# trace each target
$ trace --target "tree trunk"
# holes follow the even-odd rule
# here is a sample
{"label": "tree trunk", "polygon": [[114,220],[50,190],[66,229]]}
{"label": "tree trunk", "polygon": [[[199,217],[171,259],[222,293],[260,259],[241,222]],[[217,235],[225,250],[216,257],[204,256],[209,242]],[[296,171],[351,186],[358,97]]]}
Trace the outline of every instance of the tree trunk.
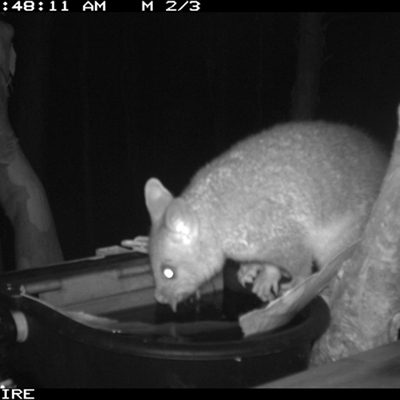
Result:
{"label": "tree trunk", "polygon": [[398,108],[399,126],[391,161],[379,196],[358,247],[351,258],[342,266],[343,274],[342,279],[335,284],[331,299],[331,310],[332,320],[328,331],[315,346],[313,352],[313,364],[318,365],[356,354],[379,346],[397,340],[400,323],[400,298],[399,294],[400,282],[400,128],[400,107]]}
{"label": "tree trunk", "polygon": [[13,27],[0,20],[0,53],[1,57],[0,66],[1,70],[0,81],[0,203],[12,224],[14,230],[16,269],[23,269],[42,266],[63,261],[63,257],[59,244],[54,223],[43,187],[22,152],[8,118],[8,88],[14,68],[15,55],[12,45]]}
{"label": "tree trunk", "polygon": [[293,120],[308,120],[314,118],[318,102],[318,97],[320,74],[324,44],[323,30],[321,24],[322,12],[306,12],[300,14],[299,42],[298,49],[298,58],[296,80],[292,93],[292,105],[291,116]]}

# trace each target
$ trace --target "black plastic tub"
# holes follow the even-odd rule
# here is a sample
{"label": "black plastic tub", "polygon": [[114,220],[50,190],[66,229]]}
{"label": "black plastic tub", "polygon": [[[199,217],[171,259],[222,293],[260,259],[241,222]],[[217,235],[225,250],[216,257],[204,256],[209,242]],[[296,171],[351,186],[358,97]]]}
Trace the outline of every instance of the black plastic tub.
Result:
{"label": "black plastic tub", "polygon": [[[91,259],[31,270],[2,274],[0,281],[0,382],[9,377],[21,388],[144,388],[253,387],[304,370],[308,367],[312,343],[323,334],[329,323],[329,308],[321,298],[315,298],[290,324],[275,331],[243,339],[236,316],[259,306],[253,294],[239,285],[236,280],[237,265],[228,264],[224,272],[223,286],[210,292],[209,304],[204,296],[200,303],[182,304],[179,312],[174,315],[168,307],[155,304],[151,273],[147,258],[133,254],[126,254],[97,259]],[[88,327],[69,318],[50,307],[31,298],[25,297],[24,293],[43,299],[54,306],[114,317],[121,321],[146,322],[151,328],[166,324],[180,327],[171,335],[141,335],[113,333]],[[199,319],[223,322],[223,329],[198,332],[191,336],[182,335],[181,322],[188,324]],[[17,330],[12,316],[17,313],[24,322]],[[21,339],[22,326],[28,326],[26,339]]]}
{"label": "black plastic tub", "polygon": [[271,381],[304,370],[308,367],[312,344],[327,328],[329,321],[329,310],[322,298],[316,298],[287,326],[278,331],[238,340],[229,338],[229,331],[226,340],[211,342],[181,343],[151,340],[139,336],[115,334],[90,328],[74,321],[51,309],[29,299],[23,299],[18,307],[27,316],[29,328],[29,338],[23,343],[15,343],[8,350],[8,364],[12,377],[20,387],[104,388],[151,387],[186,388],[209,387],[250,387]]}

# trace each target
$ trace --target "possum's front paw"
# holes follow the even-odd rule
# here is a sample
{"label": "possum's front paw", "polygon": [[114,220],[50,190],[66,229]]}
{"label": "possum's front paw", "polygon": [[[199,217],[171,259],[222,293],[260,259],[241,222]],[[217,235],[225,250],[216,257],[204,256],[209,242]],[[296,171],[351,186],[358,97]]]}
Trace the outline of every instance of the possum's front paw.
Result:
{"label": "possum's front paw", "polygon": [[274,266],[269,265],[265,265],[260,271],[255,280],[253,284],[252,291],[254,293],[263,301],[271,301],[278,297],[280,290],[280,282],[282,275],[280,269]]}
{"label": "possum's front paw", "polygon": [[278,296],[280,289],[280,281],[282,277],[282,273],[280,269],[272,265],[258,264],[243,264],[238,271],[238,280],[244,287],[248,284],[252,284],[252,292],[258,296],[263,301],[272,301]]}
{"label": "possum's front paw", "polygon": [[238,279],[242,286],[246,288],[246,284],[253,284],[263,265],[259,264],[242,264],[238,272]]}

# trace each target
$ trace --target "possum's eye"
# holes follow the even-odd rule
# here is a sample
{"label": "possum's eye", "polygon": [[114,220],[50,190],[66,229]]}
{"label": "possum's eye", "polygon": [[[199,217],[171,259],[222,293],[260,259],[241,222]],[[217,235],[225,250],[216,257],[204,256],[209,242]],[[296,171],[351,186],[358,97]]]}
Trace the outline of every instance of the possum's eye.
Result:
{"label": "possum's eye", "polygon": [[175,274],[175,271],[173,267],[167,266],[163,266],[162,269],[162,273],[167,279],[171,279],[174,278]]}

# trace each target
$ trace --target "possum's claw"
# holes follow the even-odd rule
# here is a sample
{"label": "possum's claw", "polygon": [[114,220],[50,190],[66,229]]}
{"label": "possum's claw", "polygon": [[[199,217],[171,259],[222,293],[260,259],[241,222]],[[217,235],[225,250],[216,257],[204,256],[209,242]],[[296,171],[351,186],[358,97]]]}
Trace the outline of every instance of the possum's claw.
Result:
{"label": "possum's claw", "polygon": [[247,283],[248,284],[253,284],[262,267],[262,265],[258,264],[242,264],[238,272],[238,279],[242,286],[245,287]]}
{"label": "possum's claw", "polygon": [[280,282],[282,274],[279,268],[269,265],[265,265],[260,271],[256,279],[255,280],[252,288],[252,292],[256,294],[262,301],[271,301],[278,297],[280,290]]}
{"label": "possum's claw", "polygon": [[244,288],[247,283],[252,284],[252,292],[258,296],[263,301],[271,301],[278,297],[281,291],[280,282],[283,275],[281,269],[273,265],[267,264],[245,264],[241,266],[238,272],[238,279]]}

